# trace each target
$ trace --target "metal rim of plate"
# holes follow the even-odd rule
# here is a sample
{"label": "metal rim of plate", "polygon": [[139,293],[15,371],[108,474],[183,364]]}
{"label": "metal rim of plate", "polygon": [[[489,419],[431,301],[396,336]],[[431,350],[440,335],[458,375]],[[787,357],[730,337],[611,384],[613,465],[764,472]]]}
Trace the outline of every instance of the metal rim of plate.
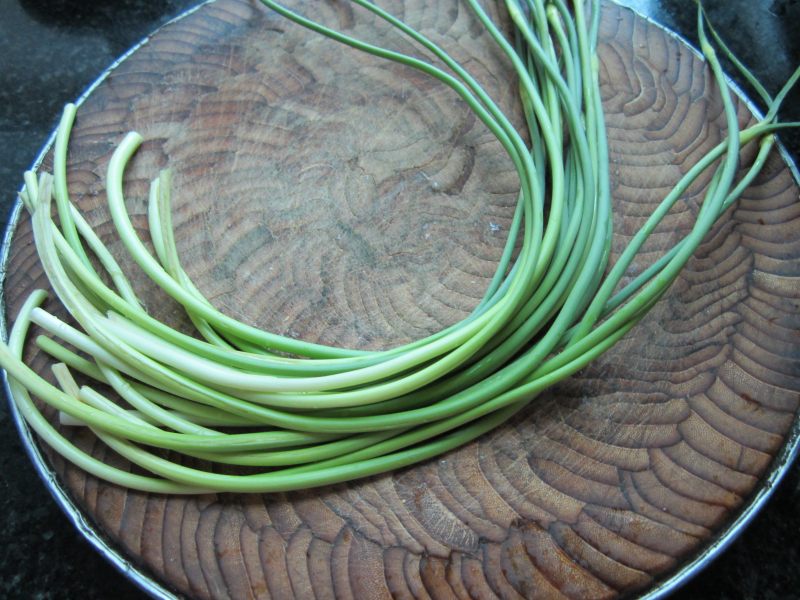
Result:
{"label": "metal rim of plate", "polygon": [[[125,558],[119,549],[87,519],[62,485],[44,456],[39,444],[12,399],[7,373],[3,369],[2,378],[10,412],[24,447],[38,474],[56,502],[81,535],[109,562],[122,574],[153,598],[171,600],[179,597],[149,576],[144,569]],[[699,573],[725,550],[745,529],[766,503],[800,453],[800,417],[796,417],[782,447],[773,460],[769,473],[763,479],[759,488],[725,529],[700,552],[669,577],[655,583],[653,588],[640,597],[644,600],[657,600],[667,597]],[[5,280],[13,237],[22,212],[22,203],[17,200],[10,217],[0,248],[0,328],[3,341],[8,337],[5,306]],[[166,22],[136,44],[111,64],[80,96],[75,102],[78,107],[125,60],[149,42],[150,38],[164,28],[190,15],[215,0],[205,0],[199,4]],[[618,4],[687,47],[702,60],[702,55],[687,39],[650,18],[621,0]],[[731,88],[755,116],[762,117],[762,113],[735,82],[726,77]],[[783,145],[778,142],[777,146],[781,157],[800,186],[800,174],[792,158]],[[55,139],[54,130],[30,168],[37,170],[52,147]]]}

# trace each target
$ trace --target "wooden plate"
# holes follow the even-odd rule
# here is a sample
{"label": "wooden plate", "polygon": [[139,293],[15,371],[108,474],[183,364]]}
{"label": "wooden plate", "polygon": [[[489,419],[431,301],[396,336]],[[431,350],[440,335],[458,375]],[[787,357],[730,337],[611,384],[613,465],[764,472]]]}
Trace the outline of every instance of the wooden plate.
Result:
{"label": "wooden plate", "polygon": [[[30,442],[36,465],[51,477],[51,488],[106,553],[154,595],[206,598],[292,597],[552,597],[607,598],[636,593],[662,595],[706,561],[752,515],[796,448],[798,396],[798,187],[787,164],[776,154],[741,202],[723,218],[652,315],[601,360],[534,402],[519,420],[437,460],[364,481],[292,494],[171,497],[134,493],[97,481]],[[175,171],[174,223],[186,269],[217,307],[250,323],[303,339],[369,348],[387,347],[428,334],[467,315],[482,294],[501,250],[515,200],[516,176],[496,143],[450,90],[428,78],[317,38],[246,0],[217,0],[160,30],[107,75],[82,103],[69,158],[72,197],[118,256],[124,256],[104,206],[103,175],[113,146],[132,128],[147,139],[128,171],[126,189],[134,223],[144,230],[146,183],[164,166]],[[611,155],[617,251],[681,174],[719,139],[724,123],[716,90],[702,62],[682,41],[613,4],[603,6],[600,60]],[[509,112],[519,114],[508,66],[461,4],[413,0],[385,4],[461,59]],[[12,319],[29,290],[46,285],[32,244],[28,217],[20,217],[8,248],[5,285],[7,313]],[[406,51],[409,44],[345,3],[312,3],[323,19],[353,33]],[[652,259],[690,226],[705,180],[693,187],[646,248]],[[179,324],[182,314],[132,267],[127,270],[156,316]],[[69,434],[99,457],[121,462],[84,431]],[[44,374],[47,362],[30,348],[27,357]],[[752,118],[744,102],[739,105],[742,124]]]}

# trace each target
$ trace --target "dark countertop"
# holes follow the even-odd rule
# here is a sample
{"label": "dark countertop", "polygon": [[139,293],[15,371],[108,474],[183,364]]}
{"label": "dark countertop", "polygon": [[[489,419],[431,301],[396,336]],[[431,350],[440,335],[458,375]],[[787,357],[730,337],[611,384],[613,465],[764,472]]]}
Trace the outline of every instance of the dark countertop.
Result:
{"label": "dark countertop", "polygon": [[[53,0],[0,0],[0,212],[3,230],[24,170],[28,168],[54,127],[64,103],[75,99],[113,60],[164,21],[194,4],[197,0]],[[116,598],[121,600],[139,598],[144,595],[96,553],[67,520],[40,481],[20,443],[4,401],[0,407],[0,510],[0,598]],[[738,540],[715,562],[673,597],[678,598],[734,599],[747,598],[771,599],[800,598],[800,464],[795,464],[762,512]],[[800,61],[800,39],[796,34],[796,23],[800,13],[800,0],[703,0],[713,22],[741,59],[750,66],[770,91],[776,91]],[[692,40],[694,36],[694,3],[690,0],[628,0],[624,1]],[[788,100],[784,120],[800,119],[799,93]],[[796,159],[800,156],[800,134],[783,137]]]}

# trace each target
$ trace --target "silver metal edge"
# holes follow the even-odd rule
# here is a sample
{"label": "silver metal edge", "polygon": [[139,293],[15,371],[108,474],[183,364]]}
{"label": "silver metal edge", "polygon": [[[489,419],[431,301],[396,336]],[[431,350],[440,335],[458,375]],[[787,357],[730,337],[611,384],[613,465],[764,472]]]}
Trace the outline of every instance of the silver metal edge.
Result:
{"label": "silver metal edge", "polygon": [[[2,369],[2,378],[11,414],[26,451],[40,477],[56,502],[85,539],[122,574],[153,598],[168,600],[177,600],[177,596],[161,585],[124,557],[93,526],[61,485],[42,453],[36,440],[13,402],[6,371]],[[659,600],[665,598],[697,575],[726,549],[737,538],[763,507],[800,453],[800,418],[796,417],[783,447],[774,460],[772,469],[757,492],[725,531],[693,559],[670,577],[656,584],[655,588],[639,597],[643,600]],[[204,0],[201,3],[166,22],[136,44],[116,60],[85,90],[75,102],[78,106],[125,60],[149,41],[152,36],[163,28],[182,19],[216,0]],[[5,283],[11,243],[22,211],[22,204],[18,199],[10,216],[0,249],[0,305],[5,308]],[[610,0],[656,27],[686,46],[702,60],[702,54],[687,39],[620,0]],[[763,117],[762,112],[733,80],[727,78],[729,86],[756,117]],[[778,138],[777,148],[799,186],[800,174],[791,156]],[[38,169],[55,141],[55,130],[31,166],[32,171]],[[0,312],[0,334],[5,341],[8,335],[5,309]]]}
{"label": "silver metal edge", "polygon": [[[161,600],[177,600],[178,596],[146,574],[143,569],[123,556],[83,513],[61,484],[42,453],[40,446],[18,410],[11,393],[7,372],[2,369],[2,380],[10,413],[26,452],[43,482],[58,505],[81,535],[110,563],[124,576],[151,597]],[[11,244],[23,210],[21,201],[17,199],[10,216],[0,249],[0,334],[3,340],[8,340],[5,290],[6,278]],[[74,102],[79,107],[100,84],[124,61],[149,42],[152,36],[162,29],[186,17],[215,0],[205,0],[159,26],[150,34],[139,41],[107,67],[96,80],[89,85]],[[31,166],[31,170],[37,170],[54,144],[57,131],[53,131]]]}

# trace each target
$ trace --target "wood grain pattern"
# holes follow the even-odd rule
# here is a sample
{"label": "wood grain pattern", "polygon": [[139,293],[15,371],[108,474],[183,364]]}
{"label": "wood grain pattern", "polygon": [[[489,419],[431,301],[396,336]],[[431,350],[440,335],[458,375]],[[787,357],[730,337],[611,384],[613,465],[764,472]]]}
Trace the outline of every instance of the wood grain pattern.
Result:
{"label": "wood grain pattern", "polygon": [[[438,460],[355,483],[290,494],[168,497],[131,492],[97,481],[52,455],[53,468],[84,511],[125,554],[167,587],[192,598],[612,598],[641,591],[673,573],[724,530],[760,483],[798,414],[799,389],[800,209],[797,184],[776,155],[755,184],[715,228],[674,286],[643,323],[602,359],[538,399],[521,418]],[[117,256],[123,256],[104,205],[102,176],[114,145],[132,128],[147,139],[128,172],[126,188],[134,224],[144,230],[146,183],[162,167],[175,169],[174,219],[177,241],[188,272],[217,307],[252,324],[309,340],[368,348],[387,347],[428,334],[467,315],[489,281],[511,219],[518,180],[498,145],[451,91],[428,78],[316,38],[245,0],[220,0],[163,29],[112,73],[81,107],[70,153],[70,182],[73,198]],[[724,123],[719,99],[704,66],[686,46],[626,10],[606,4],[602,17],[600,54],[615,204],[615,255],[681,174],[719,139]],[[507,110],[519,114],[508,68],[461,3],[396,0],[385,4],[461,59]],[[46,286],[24,217],[15,234],[5,287],[10,317],[33,287]],[[346,3],[312,3],[324,21],[358,35],[411,52],[407,43]],[[692,187],[647,246],[633,274],[690,227],[706,179]],[[130,266],[128,273],[157,317],[180,324],[181,312]],[[73,429],[69,435],[100,458],[124,464],[88,433]],[[44,373],[45,361],[30,348],[28,358]],[[740,105],[742,124],[752,118]]]}

